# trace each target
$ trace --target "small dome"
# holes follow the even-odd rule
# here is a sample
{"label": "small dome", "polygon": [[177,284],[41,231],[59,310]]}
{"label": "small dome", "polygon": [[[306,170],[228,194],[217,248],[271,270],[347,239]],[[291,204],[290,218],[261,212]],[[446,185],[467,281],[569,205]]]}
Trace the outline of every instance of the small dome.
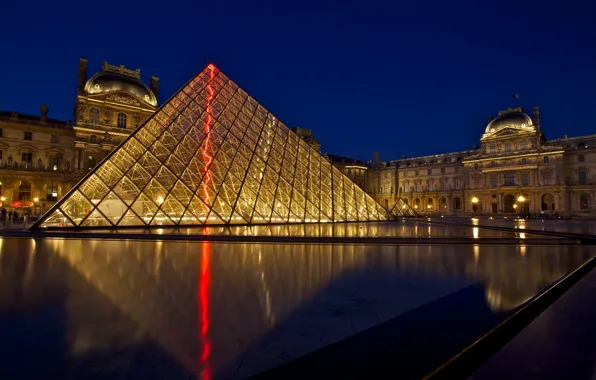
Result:
{"label": "small dome", "polygon": [[519,108],[516,109],[505,111],[500,112],[498,117],[491,121],[489,123],[486,128],[485,133],[493,133],[504,128],[509,128],[527,130],[534,130],[532,119]]}
{"label": "small dome", "polygon": [[109,72],[102,72],[95,75],[88,80],[85,86],[85,91],[90,94],[105,93],[115,91],[124,91],[154,106],[158,104],[155,96],[148,86],[139,80],[132,77]]}

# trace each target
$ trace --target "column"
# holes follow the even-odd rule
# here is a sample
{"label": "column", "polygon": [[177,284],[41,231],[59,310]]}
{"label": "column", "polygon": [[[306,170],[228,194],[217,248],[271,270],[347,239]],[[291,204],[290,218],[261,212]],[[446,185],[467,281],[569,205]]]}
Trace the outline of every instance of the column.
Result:
{"label": "column", "polygon": [[75,148],[74,155],[74,168],[75,170],[79,170],[79,157],[80,153],[79,152],[80,148]]}

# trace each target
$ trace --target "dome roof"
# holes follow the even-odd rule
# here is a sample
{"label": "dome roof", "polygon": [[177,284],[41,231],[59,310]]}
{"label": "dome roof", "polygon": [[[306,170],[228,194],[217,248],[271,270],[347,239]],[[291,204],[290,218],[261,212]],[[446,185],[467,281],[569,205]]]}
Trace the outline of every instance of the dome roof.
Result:
{"label": "dome roof", "polygon": [[90,94],[105,93],[115,91],[123,91],[132,95],[154,106],[158,104],[155,96],[148,86],[141,81],[133,77],[110,72],[100,72],[91,77],[87,82],[85,86],[85,91]]}
{"label": "dome roof", "polygon": [[486,128],[485,133],[493,133],[504,128],[509,128],[525,130],[535,130],[531,118],[521,110],[521,107],[516,109],[512,109],[505,111],[500,112],[498,117],[491,121],[489,123]]}

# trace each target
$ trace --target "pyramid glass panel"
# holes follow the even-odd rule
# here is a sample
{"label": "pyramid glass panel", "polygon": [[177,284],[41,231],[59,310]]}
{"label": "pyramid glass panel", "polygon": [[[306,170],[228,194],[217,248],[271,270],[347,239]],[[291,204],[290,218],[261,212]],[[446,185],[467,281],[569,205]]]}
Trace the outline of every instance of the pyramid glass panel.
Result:
{"label": "pyramid glass panel", "polygon": [[45,227],[61,228],[131,226],[202,225],[325,222],[386,219],[386,211],[376,202],[254,99],[212,65],[208,66],[179,91],[54,206],[35,224],[34,228]]}

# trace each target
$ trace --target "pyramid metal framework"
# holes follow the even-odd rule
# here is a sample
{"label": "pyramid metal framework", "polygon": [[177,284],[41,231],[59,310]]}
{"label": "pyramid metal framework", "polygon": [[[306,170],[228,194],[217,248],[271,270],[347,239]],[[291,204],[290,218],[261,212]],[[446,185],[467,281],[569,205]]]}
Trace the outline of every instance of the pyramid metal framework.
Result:
{"label": "pyramid metal framework", "polygon": [[193,226],[208,225],[366,221],[386,220],[388,214],[382,207],[323,157],[214,66],[210,64],[180,90],[45,214],[32,228],[94,228],[142,226]]}
{"label": "pyramid metal framework", "polygon": [[418,213],[407,203],[407,201],[400,197],[398,198],[390,210],[389,214],[398,217],[419,217]]}

